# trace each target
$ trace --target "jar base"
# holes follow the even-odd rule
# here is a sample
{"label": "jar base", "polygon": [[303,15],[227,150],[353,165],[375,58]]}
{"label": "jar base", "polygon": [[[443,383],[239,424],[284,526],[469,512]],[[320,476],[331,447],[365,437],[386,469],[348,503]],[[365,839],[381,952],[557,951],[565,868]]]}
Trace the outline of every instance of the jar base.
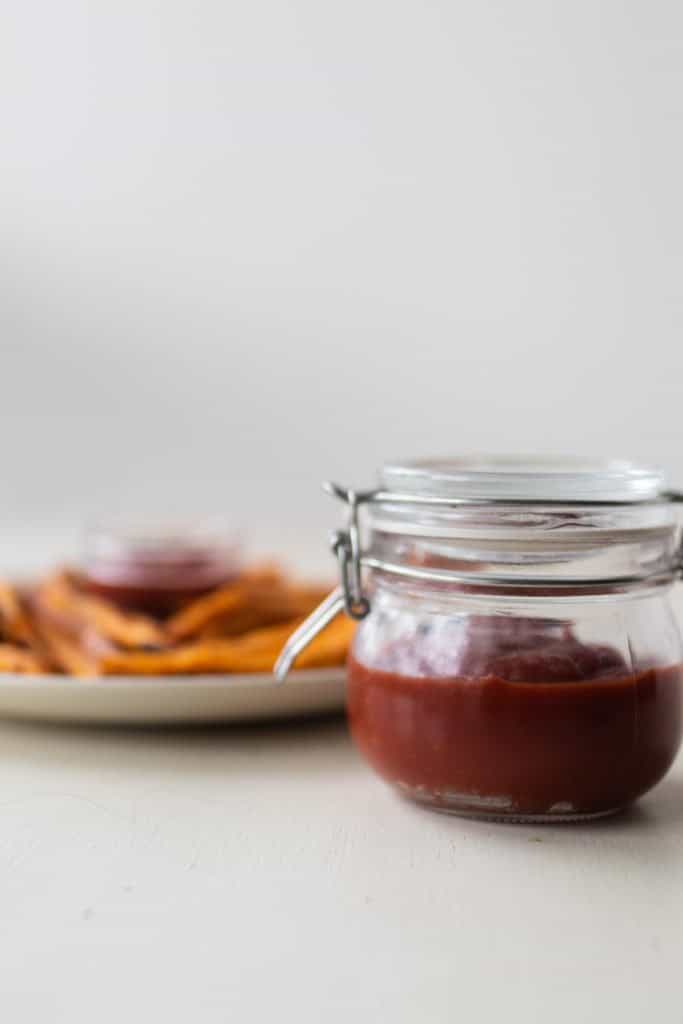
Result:
{"label": "jar base", "polygon": [[624,810],[626,805],[621,805],[603,810],[587,812],[576,811],[569,804],[558,803],[545,812],[531,813],[516,811],[508,799],[495,797],[481,797],[449,791],[436,793],[399,783],[394,787],[402,797],[438,813],[476,820],[513,824],[553,824],[589,822],[618,814]]}

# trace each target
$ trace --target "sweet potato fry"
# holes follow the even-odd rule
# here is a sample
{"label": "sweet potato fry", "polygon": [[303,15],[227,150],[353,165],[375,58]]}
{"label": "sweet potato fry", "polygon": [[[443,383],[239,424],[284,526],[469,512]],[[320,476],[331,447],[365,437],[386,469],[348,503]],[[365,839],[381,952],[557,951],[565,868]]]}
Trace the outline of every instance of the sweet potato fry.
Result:
{"label": "sweet potato fry", "polygon": [[64,673],[76,676],[91,677],[99,674],[95,660],[84,651],[75,639],[49,622],[44,617],[37,621],[37,628],[39,636],[50,662],[51,666]]}
{"label": "sweet potato fry", "polygon": [[225,635],[235,635],[250,628],[250,623],[259,624],[258,614],[268,616],[268,611],[278,613],[280,609],[280,596],[285,586],[283,578],[279,571],[272,566],[245,574],[238,580],[193,601],[170,618],[166,625],[167,635],[175,642],[196,638],[204,630],[220,623]]}
{"label": "sweet potato fry", "polygon": [[13,643],[30,646],[35,642],[30,620],[20,596],[15,588],[8,583],[0,582],[0,636]]}
{"label": "sweet potato fry", "polygon": [[[282,625],[256,630],[241,637],[183,645],[167,651],[151,652],[117,652],[105,653],[97,659],[97,672],[104,675],[155,675],[270,672],[283,645],[299,623],[298,619]],[[344,664],[349,645],[352,638],[355,624],[341,615],[322,632],[296,662],[296,668],[329,667]]]}
{"label": "sweet potato fry", "polygon": [[105,600],[86,594],[79,589],[73,576],[66,572],[58,572],[40,586],[35,594],[35,603],[39,615],[46,617],[68,634],[77,637],[88,631],[94,631],[122,648],[131,649],[163,647],[166,643],[162,627],[146,615],[124,612]]}
{"label": "sweet potato fry", "polygon": [[33,652],[13,644],[0,643],[0,672],[28,674],[44,674],[47,670],[47,665]]}
{"label": "sweet potato fry", "polygon": [[[235,582],[192,602],[163,623],[145,615],[128,613],[105,599],[88,594],[80,584],[78,574],[66,571],[56,572],[36,588],[28,602],[23,636],[30,638],[31,655],[50,669],[80,676],[123,675],[182,675],[222,673],[270,673],[284,644],[299,623],[326,595],[324,587],[295,585],[276,568],[265,566],[244,574]],[[341,616],[326,629],[298,659],[296,668],[343,665],[355,626]],[[3,621],[21,622],[15,611],[23,609],[19,596],[14,602],[10,587],[5,594],[0,585],[0,615]]]}
{"label": "sweet potato fry", "polygon": [[289,622],[296,618],[302,618],[309,614],[326,596],[330,588],[311,587],[305,588],[291,586],[281,588],[271,593],[263,593],[255,597],[246,607],[229,615],[217,616],[209,622],[194,636],[187,639],[210,640],[242,635],[258,629]]}

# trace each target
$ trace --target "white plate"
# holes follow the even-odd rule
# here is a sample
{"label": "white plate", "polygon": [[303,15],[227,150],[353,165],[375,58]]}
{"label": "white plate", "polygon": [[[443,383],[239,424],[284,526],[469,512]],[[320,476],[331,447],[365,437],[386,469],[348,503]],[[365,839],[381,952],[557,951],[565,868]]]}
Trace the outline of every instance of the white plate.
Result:
{"label": "white plate", "polygon": [[293,671],[284,684],[278,685],[270,674],[155,677],[111,677],[84,679],[65,676],[37,676],[0,674],[0,717],[69,722],[152,725],[243,721],[308,715],[337,710],[344,706],[345,670],[340,668]]}

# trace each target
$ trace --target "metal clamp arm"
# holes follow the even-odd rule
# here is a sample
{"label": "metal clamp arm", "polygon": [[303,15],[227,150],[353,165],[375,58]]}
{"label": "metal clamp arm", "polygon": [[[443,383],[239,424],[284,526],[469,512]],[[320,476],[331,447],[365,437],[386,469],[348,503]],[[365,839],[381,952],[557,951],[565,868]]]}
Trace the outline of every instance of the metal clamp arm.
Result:
{"label": "metal clamp arm", "polygon": [[358,515],[359,504],[369,499],[371,493],[360,493],[342,488],[335,484],[330,483],[323,485],[326,492],[341,499],[349,506],[348,529],[335,531],[331,537],[331,548],[339,563],[341,583],[313,612],[290,637],[278,658],[274,668],[274,673],[278,682],[283,682],[299,654],[339,613],[344,611],[351,618],[358,621],[366,617],[370,610],[370,604],[362,590],[362,556]]}
{"label": "metal clamp arm", "polygon": [[[373,503],[457,509],[462,507],[528,505],[530,501],[519,499],[477,499],[394,493],[380,490],[357,491],[326,482],[323,490],[345,503],[348,508],[347,528],[332,533],[331,548],[338,561],[341,583],[290,637],[276,663],[275,674],[278,681],[283,681],[299,653],[343,610],[353,620],[363,620],[370,611],[370,603],[362,588],[362,566],[407,578],[460,585],[516,588],[522,585],[557,590],[569,587],[623,586],[660,581],[666,582],[683,576],[683,543],[679,542],[678,550],[672,563],[661,569],[628,575],[590,579],[562,577],[509,577],[486,573],[443,571],[429,567],[387,563],[362,552],[359,519],[360,505]],[[611,508],[635,503],[613,500],[543,500],[539,503],[544,506],[572,505]],[[683,503],[683,492],[668,491],[641,503],[666,502]]]}
{"label": "metal clamp arm", "polygon": [[289,638],[278,658],[274,667],[274,673],[278,683],[283,683],[297,657],[310,643],[345,607],[345,601],[341,586],[337,587],[330,594],[298,628]]}

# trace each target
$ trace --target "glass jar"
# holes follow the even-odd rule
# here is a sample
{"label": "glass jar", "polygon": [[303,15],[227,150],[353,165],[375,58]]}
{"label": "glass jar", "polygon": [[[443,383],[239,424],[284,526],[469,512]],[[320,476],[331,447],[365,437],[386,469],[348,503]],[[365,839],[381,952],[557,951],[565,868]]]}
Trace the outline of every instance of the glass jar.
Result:
{"label": "glass jar", "polygon": [[[680,635],[670,603],[670,589],[680,570],[680,542],[674,494],[664,492],[661,475],[626,463],[492,458],[385,466],[379,492],[334,491],[351,505],[350,529],[335,536],[335,547],[342,570],[342,587],[328,600],[323,619],[344,605],[360,621],[348,666],[348,714],[353,740],[374,769],[404,795],[439,810],[473,816],[521,821],[571,821],[614,813],[645,793],[663,777],[677,753],[682,733],[683,659]],[[361,552],[357,509],[368,509],[368,541]],[[317,626],[315,620],[299,632],[302,643]]]}

